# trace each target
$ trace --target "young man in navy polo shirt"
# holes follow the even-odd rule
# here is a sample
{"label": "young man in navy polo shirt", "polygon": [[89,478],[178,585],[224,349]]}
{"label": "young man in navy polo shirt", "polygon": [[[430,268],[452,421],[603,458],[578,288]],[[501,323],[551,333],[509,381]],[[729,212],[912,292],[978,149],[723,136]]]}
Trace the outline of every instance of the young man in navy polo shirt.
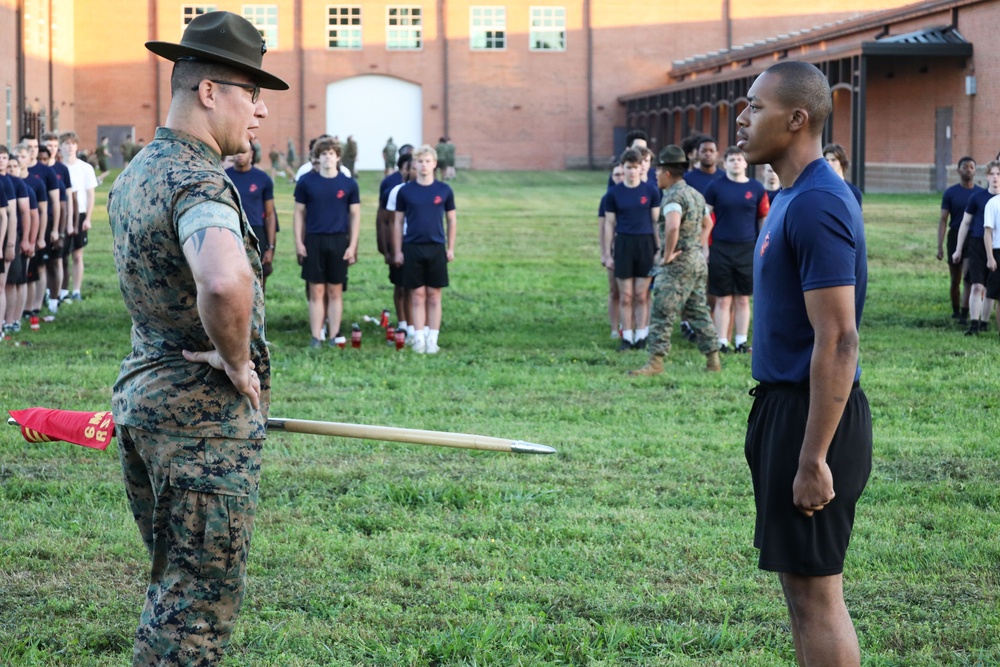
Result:
{"label": "young man in navy polo shirt", "polygon": [[859,385],[858,333],[867,287],[866,247],[861,209],[847,185],[822,158],[822,130],[833,108],[827,77],[814,65],[787,60],[767,68],[748,90],[748,106],[737,118],[737,142],[751,164],[770,163],[784,185],[761,229],[754,253],[754,306],[755,340],[751,374],[758,383],[747,427],[745,452],[752,476],[757,515],[754,543],[760,549],[759,568],[778,572],[788,609],[798,666],[860,666],[859,642],[843,596],[843,567],[857,504],[870,474],[872,450],[871,416],[867,400]]}
{"label": "young man in navy polo shirt", "polygon": [[357,247],[360,224],[360,200],[357,182],[338,170],[340,149],[331,138],[316,141],[312,150],[312,159],[318,161],[319,169],[305,172],[297,181],[295,190],[294,233],[297,257],[302,269],[302,277],[308,284],[308,304],[311,336],[310,347],[321,348],[324,319],[328,326],[331,347],[339,335],[343,308],[342,294],[348,271],[348,266],[356,262]]}
{"label": "young man in navy polo shirt", "polygon": [[971,286],[969,304],[969,327],[965,334],[971,336],[986,330],[992,303],[986,296],[985,286],[990,273],[987,266],[987,256],[983,239],[984,235],[984,214],[987,203],[1000,192],[1000,161],[994,159],[985,166],[988,185],[987,189],[974,192],[969,198],[956,240],[956,248],[952,256],[952,262],[961,263],[967,248],[968,256],[968,275]]}
{"label": "young man in navy polo shirt", "polygon": [[413,167],[417,177],[397,191],[393,230],[394,265],[402,267],[403,286],[411,293],[411,313],[414,336],[413,349],[416,354],[437,353],[442,311],[441,299],[442,289],[449,285],[447,264],[454,260],[457,217],[453,191],[450,186],[434,178],[438,154],[430,145],[423,145],[413,153]]}
{"label": "young man in navy polo shirt", "polygon": [[620,320],[623,328],[619,351],[634,349],[645,349],[648,330],[649,288],[654,259],[659,250],[659,240],[654,233],[654,225],[659,216],[660,192],[641,180],[645,170],[640,149],[629,148],[622,153],[621,160],[624,171],[624,180],[608,190],[605,200],[605,228],[603,256],[611,261],[607,268],[613,268],[619,289]]}
{"label": "young man in navy polo shirt", "polygon": [[951,260],[957,246],[958,233],[970,196],[983,189],[976,185],[973,180],[976,172],[976,162],[971,156],[965,156],[960,159],[957,166],[957,171],[960,181],[945,190],[942,197],[937,243],[937,260],[945,259],[945,241],[947,245],[947,260],[950,276],[950,285],[949,294],[953,310],[952,318],[958,320],[959,324],[967,324],[969,312],[970,284],[966,279],[964,289],[960,289],[968,262],[968,253],[964,252],[964,260],[956,263]]}
{"label": "young man in navy polo shirt", "polygon": [[267,173],[253,165],[253,149],[234,155],[234,165],[226,170],[227,175],[237,188],[240,194],[241,203],[248,220],[258,240],[263,270],[262,287],[266,289],[266,279],[273,271],[273,261],[276,238],[277,221],[274,204],[273,181]]}
{"label": "young man in navy polo shirt", "polygon": [[706,189],[705,198],[710,212],[714,214],[715,222],[712,233],[713,240],[708,265],[708,292],[715,296],[713,319],[720,342],[720,352],[730,352],[728,336],[731,311],[734,305],[735,323],[734,349],[739,353],[746,353],[750,350],[747,344],[750,319],[750,296],[753,291],[753,252],[758,230],[768,212],[770,202],[761,183],[746,176],[747,163],[742,150],[730,146],[724,153],[725,177],[713,180]]}

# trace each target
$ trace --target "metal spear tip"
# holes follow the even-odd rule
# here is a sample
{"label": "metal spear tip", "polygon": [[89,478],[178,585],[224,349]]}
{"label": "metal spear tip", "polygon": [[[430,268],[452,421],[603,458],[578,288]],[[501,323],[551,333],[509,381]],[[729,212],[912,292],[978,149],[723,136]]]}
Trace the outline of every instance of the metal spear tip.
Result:
{"label": "metal spear tip", "polygon": [[556,453],[557,450],[549,446],[523,441],[516,441],[511,444],[511,452],[521,454],[539,454],[546,455]]}

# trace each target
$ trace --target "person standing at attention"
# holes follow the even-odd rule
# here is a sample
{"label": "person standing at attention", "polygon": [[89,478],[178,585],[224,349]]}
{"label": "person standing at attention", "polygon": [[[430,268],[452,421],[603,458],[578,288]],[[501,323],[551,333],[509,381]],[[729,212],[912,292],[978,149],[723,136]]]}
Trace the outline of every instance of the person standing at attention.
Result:
{"label": "person standing at attention", "polygon": [[755,545],[759,550],[759,568],[778,573],[787,607],[799,667],[859,667],[860,645],[843,596],[843,568],[857,505],[872,470],[872,427],[869,403],[859,384],[859,329],[867,287],[866,243],[861,208],[850,189],[822,157],[822,130],[832,110],[832,96],[826,76],[812,64],[787,60],[772,66],[757,77],[747,94],[748,105],[738,117],[737,143],[751,164],[770,163],[785,188],[778,194],[758,237],[754,257],[754,296],[755,348],[752,357],[752,377],[759,383],[750,393],[755,397],[748,420],[745,453],[752,477],[756,509]]}
{"label": "person standing at attention", "polygon": [[117,178],[109,195],[108,212],[113,235],[113,253],[122,296],[132,321],[131,348],[112,391],[112,408],[128,500],[151,562],[145,604],[134,639],[133,667],[217,666],[224,658],[244,596],[248,554],[257,504],[262,450],[270,399],[270,362],[265,338],[260,256],[236,190],[221,168],[222,156],[248,151],[260,122],[268,113],[260,89],[287,90],[288,84],[260,68],[266,47],[256,27],[238,14],[220,11],[199,15],[188,24],[179,43],[148,41],[145,48],[175,63],[171,75],[171,100],[164,126]]}

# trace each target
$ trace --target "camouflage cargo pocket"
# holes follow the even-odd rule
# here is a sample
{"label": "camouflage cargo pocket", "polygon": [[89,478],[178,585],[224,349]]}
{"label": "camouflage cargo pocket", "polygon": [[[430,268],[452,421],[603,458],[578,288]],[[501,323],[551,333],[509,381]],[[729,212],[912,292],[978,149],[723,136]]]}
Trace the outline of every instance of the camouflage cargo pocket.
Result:
{"label": "camouflage cargo pocket", "polygon": [[170,549],[169,560],[203,578],[214,579],[240,578],[244,576],[255,502],[250,496],[251,483],[247,477],[231,470],[220,472],[219,467],[195,461],[174,459],[170,466],[170,485],[173,489],[169,530],[174,536]]}

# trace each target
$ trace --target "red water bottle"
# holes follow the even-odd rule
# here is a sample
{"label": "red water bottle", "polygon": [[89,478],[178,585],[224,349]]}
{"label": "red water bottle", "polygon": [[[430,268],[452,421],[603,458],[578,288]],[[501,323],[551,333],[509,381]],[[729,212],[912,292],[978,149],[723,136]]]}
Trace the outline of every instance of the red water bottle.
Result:
{"label": "red water bottle", "polygon": [[386,339],[387,343],[391,345],[394,341],[395,337],[395,327],[390,324],[386,328]]}
{"label": "red water bottle", "polygon": [[389,324],[390,313],[388,309],[384,309],[381,315],[380,326],[383,328],[387,328]]}
{"label": "red water bottle", "polygon": [[400,350],[405,347],[406,335],[406,331],[404,328],[400,328],[395,331],[395,344],[396,350]]}
{"label": "red water bottle", "polygon": [[351,343],[353,348],[358,349],[361,347],[361,343],[362,335],[361,329],[358,323],[352,323],[351,339]]}

